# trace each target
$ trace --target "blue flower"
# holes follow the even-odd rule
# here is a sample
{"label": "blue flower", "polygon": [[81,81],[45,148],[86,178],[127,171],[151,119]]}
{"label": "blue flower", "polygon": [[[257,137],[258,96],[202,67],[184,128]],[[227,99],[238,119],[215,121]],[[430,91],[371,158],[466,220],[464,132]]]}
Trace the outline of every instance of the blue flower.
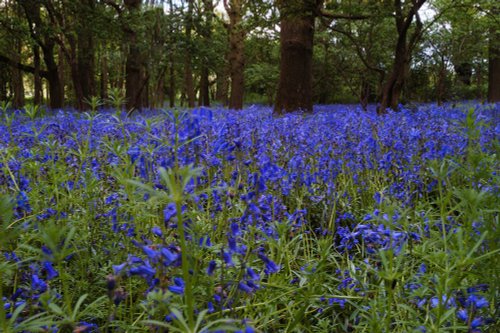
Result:
{"label": "blue flower", "polygon": [[160,227],[156,226],[154,226],[151,230],[153,234],[159,237],[162,237],[163,235],[163,233]]}
{"label": "blue flower", "polygon": [[148,265],[141,265],[139,266],[130,268],[129,271],[130,275],[137,275],[147,279],[151,279],[156,274],[156,270]]}
{"label": "blue flower", "polygon": [[207,270],[207,274],[210,276],[212,275],[215,270],[217,266],[216,262],[213,260],[212,259],[209,263]]}
{"label": "blue flower", "polygon": [[42,265],[47,274],[47,279],[50,280],[54,279],[55,278],[59,275],[57,271],[53,268],[52,263],[49,261],[44,261]]}
{"label": "blue flower", "polygon": [[465,322],[468,320],[468,314],[466,309],[459,309],[456,314],[458,319],[459,319]]}
{"label": "blue flower", "polygon": [[178,277],[177,277],[175,278],[174,279],[174,285],[168,287],[168,288],[172,293],[181,295],[184,293],[185,283],[183,279]]}

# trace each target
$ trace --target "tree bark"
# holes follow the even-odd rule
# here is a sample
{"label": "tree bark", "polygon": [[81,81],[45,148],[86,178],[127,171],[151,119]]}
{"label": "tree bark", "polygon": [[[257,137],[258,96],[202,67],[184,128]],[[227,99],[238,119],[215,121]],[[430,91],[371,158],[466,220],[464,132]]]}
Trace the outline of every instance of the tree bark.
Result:
{"label": "tree bark", "polygon": [[4,101],[7,100],[7,86],[9,78],[8,77],[8,64],[7,64],[3,62],[1,63],[0,64],[0,101]]}
{"label": "tree bark", "polygon": [[108,99],[108,64],[107,59],[106,44],[102,45],[100,64],[101,68],[100,73],[100,97],[103,101]]}
{"label": "tree bark", "polygon": [[192,38],[193,16],[193,9],[194,5],[193,0],[188,0],[188,10],[186,14],[185,23],[187,47],[187,51],[185,55],[184,71],[185,81],[185,93],[187,97],[188,107],[192,109],[195,105],[195,92],[193,79],[192,66],[192,47],[191,42]]}
{"label": "tree bark", "polygon": [[[386,112],[387,108],[397,110],[406,75],[410,64],[412,51],[417,41],[419,40],[422,27],[422,24],[418,15],[418,10],[422,7],[426,0],[417,0],[413,1],[411,6],[406,15],[403,14],[403,5],[400,0],[395,0],[394,4],[395,14],[395,19],[398,36],[392,69],[387,80],[383,86],[382,91],[381,103],[376,112],[381,114]],[[408,41],[408,33],[414,17],[418,18],[415,30]]]}
{"label": "tree bark", "polygon": [[64,101],[64,89],[61,80],[59,72],[59,68],[55,60],[54,55],[54,44],[49,42],[49,45],[45,45],[43,49],[43,56],[47,69],[47,78],[49,89],[50,107],[53,109],[62,108]]}
{"label": "tree bark", "polygon": [[[126,104],[127,110],[140,110],[142,107],[142,98],[141,98],[143,78],[141,53],[138,41],[137,33],[131,25],[127,24],[124,28],[125,35],[128,46],[128,53],[126,63],[125,76]],[[141,4],[141,0],[125,0],[124,3],[130,18],[132,19],[136,18],[139,14]]]}
{"label": "tree bark", "polygon": [[78,74],[80,78],[83,97],[88,100],[91,97],[95,95],[95,74],[94,70],[95,66],[95,53],[94,40],[92,36],[92,28],[89,26],[86,18],[92,15],[92,14],[95,9],[95,0],[87,0],[82,2],[84,13],[79,18],[81,28],[78,35]]}
{"label": "tree bark", "polygon": [[39,47],[36,45],[33,46],[34,62],[34,104],[39,106],[42,102],[42,81],[40,73],[40,54]]}
{"label": "tree bark", "polygon": [[229,49],[228,58],[231,83],[229,105],[230,109],[243,109],[244,93],[244,68],[245,64],[244,53],[244,44],[246,33],[242,24],[243,11],[244,0],[229,0],[229,5],[226,0],[224,4],[230,20],[228,28],[229,38]]}
{"label": "tree bark", "polygon": [[[25,105],[24,98],[25,96],[22,71],[17,68],[11,68],[11,83],[13,95],[12,106],[15,108],[20,108]],[[15,40],[15,56],[14,60],[20,63],[21,59],[22,45],[20,40]]]}
{"label": "tree bark", "polygon": [[[493,26],[490,31],[490,35],[488,51],[488,102],[492,103],[496,102],[500,102],[500,31],[498,30],[498,26]],[[498,15],[500,9],[498,4],[497,6],[493,8],[493,14]]]}
{"label": "tree bark", "polygon": [[175,79],[175,60],[173,52],[171,52],[169,56],[169,105],[171,108],[175,107],[176,92]]}
{"label": "tree bark", "polygon": [[[200,83],[200,105],[206,106],[210,106],[210,93],[209,70],[209,59],[205,59],[201,64]],[[203,13],[205,17],[205,23],[202,27],[201,33],[206,44],[208,45],[211,43],[212,31],[212,20],[214,8],[213,0],[203,0]]]}
{"label": "tree bark", "polygon": [[[41,31],[45,31],[40,14],[40,2],[33,0],[26,0],[21,3],[28,21],[31,36],[33,39],[43,51],[43,57],[47,70],[45,76],[49,85],[50,107],[54,109],[57,108],[62,108],[64,100],[64,88],[61,82],[58,65],[57,65],[54,52],[55,42],[53,36],[47,33],[41,33]],[[36,61],[36,52],[35,54],[35,63]]]}
{"label": "tree bark", "polygon": [[280,53],[281,57],[279,82],[276,101],[274,108],[274,114],[280,114],[299,110],[307,112],[312,112],[313,108],[312,91],[312,76],[313,44],[315,28],[315,19],[319,9],[323,1],[301,0],[296,0],[292,1],[280,1],[279,6],[281,16],[280,47]]}

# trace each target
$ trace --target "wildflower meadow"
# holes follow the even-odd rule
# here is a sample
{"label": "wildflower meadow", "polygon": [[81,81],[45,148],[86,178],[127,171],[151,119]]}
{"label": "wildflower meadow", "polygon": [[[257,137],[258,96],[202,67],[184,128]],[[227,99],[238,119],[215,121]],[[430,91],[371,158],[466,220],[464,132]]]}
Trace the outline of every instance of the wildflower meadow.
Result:
{"label": "wildflower meadow", "polygon": [[27,107],[18,110],[2,106],[0,125],[0,332],[326,332],[500,332],[500,291],[499,168],[500,104],[462,104],[440,106],[425,104],[381,115],[349,105],[317,106],[313,114],[289,113],[276,117],[268,107],[251,106],[241,111],[212,108],[152,110],[128,114],[112,109],[84,112]]}

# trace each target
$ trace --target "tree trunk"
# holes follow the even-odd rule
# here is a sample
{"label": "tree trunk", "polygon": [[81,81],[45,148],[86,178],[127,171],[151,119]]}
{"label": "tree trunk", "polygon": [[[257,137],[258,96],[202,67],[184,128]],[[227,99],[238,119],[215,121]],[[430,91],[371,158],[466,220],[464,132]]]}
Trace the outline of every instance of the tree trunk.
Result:
{"label": "tree trunk", "polygon": [[224,64],[224,65],[221,71],[217,74],[216,87],[216,95],[215,99],[220,102],[221,102],[223,106],[228,106],[228,102],[229,85],[228,78],[230,74],[229,68],[228,64]]}
{"label": "tree trunk", "polygon": [[193,12],[194,0],[188,0],[188,11],[186,15],[185,23],[186,35],[187,47],[187,51],[185,55],[184,73],[185,79],[185,93],[187,96],[188,107],[192,109],[195,105],[195,94],[193,78],[192,67],[192,61],[191,56],[192,52],[191,37],[193,22]]}
{"label": "tree trunk", "polygon": [[473,70],[472,64],[467,62],[463,62],[454,66],[454,69],[457,75],[457,79],[463,84],[467,86],[470,86],[472,82],[472,78]]}
{"label": "tree trunk", "polygon": [[[209,66],[208,68],[209,59],[205,59],[201,64],[200,83],[200,105],[206,106],[210,106],[210,94],[209,71]],[[201,28],[201,34],[206,45],[210,45],[212,34],[212,21],[213,13],[214,9],[213,0],[203,0],[203,14],[205,18],[205,24]]]}
{"label": "tree trunk", "polygon": [[53,109],[62,108],[64,101],[64,87],[63,87],[59,71],[59,67],[55,60],[54,53],[54,42],[47,40],[43,47],[43,56],[44,60],[47,70],[47,79],[49,87],[50,107]]}
{"label": "tree trunk", "polygon": [[169,56],[169,105],[171,108],[175,107],[176,92],[175,81],[175,64],[174,55],[172,51]]}
{"label": "tree trunk", "polygon": [[398,105],[403,85],[404,80],[407,55],[406,48],[406,40],[405,35],[403,38],[399,38],[398,43],[396,49],[393,67],[389,77],[383,87],[381,104],[380,106],[379,113],[383,113],[389,107],[395,111],[398,109]]}
{"label": "tree trunk", "polygon": [[[500,31],[491,27],[489,45],[488,50],[489,54],[488,73],[488,102],[492,103],[496,102],[500,102]],[[498,14],[499,8],[495,7],[493,11],[494,14]]]}
{"label": "tree trunk", "polygon": [[437,90],[437,102],[438,106],[442,105],[445,99],[446,91],[446,83],[445,85],[446,79],[446,65],[443,58],[438,74],[436,86]]}
{"label": "tree trunk", "polygon": [[229,6],[225,6],[230,20],[228,32],[229,34],[229,51],[228,55],[231,84],[229,106],[230,109],[243,109],[244,91],[244,68],[245,64],[244,53],[244,44],[246,33],[242,25],[243,9],[243,0],[230,0]]}
{"label": "tree trunk", "polygon": [[[81,30],[78,36],[78,76],[80,77],[82,94],[84,99],[88,99],[96,94],[96,90],[95,92],[94,53],[94,40],[93,40],[91,28],[84,24],[86,22],[81,22],[83,28]],[[86,2],[86,9],[90,12],[94,10],[94,1],[92,0]]]}
{"label": "tree trunk", "polygon": [[274,113],[279,114],[300,110],[307,112],[312,112],[313,108],[312,93],[312,73],[314,26],[318,6],[322,4],[322,1],[301,0],[292,2],[288,1],[282,1],[280,7],[281,20],[280,43],[280,53],[281,57],[279,82],[276,101],[274,109]]}
{"label": "tree trunk", "polygon": [[101,52],[101,59],[100,66],[101,64],[100,83],[100,97],[103,101],[108,99],[108,64],[107,59],[106,44],[101,47],[103,48]]}
{"label": "tree trunk", "polygon": [[40,54],[39,47],[36,45],[33,46],[34,62],[34,104],[39,106],[42,102],[42,81],[40,73]]}
{"label": "tree trunk", "polygon": [[[24,91],[23,76],[22,71],[18,68],[11,68],[11,83],[13,95],[12,106],[15,108],[21,108],[24,104]],[[15,43],[16,48],[15,52],[15,56],[14,60],[20,63],[21,59],[22,45],[20,40],[16,40]]]}
{"label": "tree trunk", "polygon": [[[138,38],[137,33],[134,29],[133,24],[128,24],[124,29],[126,39],[128,46],[128,52],[125,73],[126,107],[128,111],[133,110],[140,110],[142,107],[142,100],[141,95],[143,84],[142,64],[140,48],[138,44]],[[130,18],[135,19],[139,14],[141,4],[141,0],[125,0],[124,3]]]}
{"label": "tree trunk", "polygon": [[361,81],[360,90],[360,103],[364,111],[365,110],[366,111],[368,107],[370,95],[371,93],[371,87],[369,81],[365,78],[363,77]]}
{"label": "tree trunk", "polygon": [[[410,64],[412,51],[420,37],[422,27],[422,23],[418,15],[418,10],[422,7],[426,0],[414,0],[406,14],[404,14],[403,5],[400,0],[395,0],[394,6],[395,12],[395,20],[398,36],[392,69],[382,89],[381,103],[376,112],[381,114],[386,112],[387,108],[397,110],[406,75]],[[416,17],[417,23],[408,43],[408,33],[414,17]]]}
{"label": "tree trunk", "polygon": [[4,101],[7,100],[7,87],[9,78],[8,77],[8,65],[3,63],[0,63],[0,101]]}

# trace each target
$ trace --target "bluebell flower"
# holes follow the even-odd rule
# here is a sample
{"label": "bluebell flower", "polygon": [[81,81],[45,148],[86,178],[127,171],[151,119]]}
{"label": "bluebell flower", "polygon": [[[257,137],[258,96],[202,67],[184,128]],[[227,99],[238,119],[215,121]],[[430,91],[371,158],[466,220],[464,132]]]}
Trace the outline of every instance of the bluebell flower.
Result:
{"label": "bluebell flower", "polygon": [[156,274],[156,270],[148,265],[138,265],[140,266],[130,268],[129,271],[130,275],[137,275],[147,279],[151,279]]}
{"label": "bluebell flower", "polygon": [[148,246],[143,246],[142,249],[143,251],[148,257],[149,258],[154,261],[155,260],[157,259],[158,255],[158,253],[154,250]]}
{"label": "bluebell flower", "polygon": [[126,266],[126,263],[122,263],[124,264],[117,265],[113,265],[113,270],[115,275],[120,275],[120,274]]}
{"label": "bluebell flower", "polygon": [[163,233],[160,227],[156,226],[154,226],[151,230],[153,234],[159,237],[162,237],[163,235]]}
{"label": "bluebell flower", "polygon": [[246,272],[250,279],[254,280],[255,281],[259,280],[260,278],[260,277],[251,267],[247,267]]}
{"label": "bluebell flower", "polygon": [[174,285],[168,287],[168,288],[172,293],[179,294],[183,294],[184,292],[185,284],[183,279],[178,277],[174,278]]}
{"label": "bluebell flower", "polygon": [[247,285],[244,281],[240,281],[238,284],[238,288],[242,291],[244,291],[246,293],[251,293],[253,291],[252,288]]}
{"label": "bluebell flower", "polygon": [[259,253],[259,257],[265,264],[265,268],[264,270],[267,275],[279,272],[280,268],[275,262],[271,260],[266,256],[262,253]]}
{"label": "bluebell flower", "polygon": [[458,319],[459,319],[465,322],[468,320],[468,314],[466,309],[459,309],[456,314]]}
{"label": "bluebell flower", "polygon": [[32,274],[31,279],[31,287],[33,290],[38,292],[41,293],[45,292],[47,290],[47,286],[46,282],[39,278],[37,274]]}
{"label": "bluebell flower", "polygon": [[232,257],[231,253],[224,251],[223,252],[223,257],[224,261],[228,267],[230,267],[234,266],[234,262],[232,261]]}
{"label": "bluebell flower", "polygon": [[175,217],[177,213],[175,203],[169,203],[164,210],[164,220],[165,224],[169,223],[171,220],[171,219]]}
{"label": "bluebell flower", "polygon": [[42,265],[44,269],[47,274],[47,279],[50,280],[51,280],[57,277],[59,274],[53,267],[52,263],[49,261],[44,261]]}
{"label": "bluebell flower", "polygon": [[215,270],[217,266],[216,262],[213,260],[212,259],[209,263],[209,264],[207,268],[207,273],[210,277],[212,275]]}
{"label": "bluebell flower", "polygon": [[472,320],[470,326],[472,327],[470,328],[476,329],[484,325],[484,321],[482,317],[477,317]]}
{"label": "bluebell flower", "polygon": [[167,248],[163,247],[160,251],[161,254],[166,261],[166,264],[169,265],[176,261],[179,257],[179,255],[175,253],[174,253]]}

